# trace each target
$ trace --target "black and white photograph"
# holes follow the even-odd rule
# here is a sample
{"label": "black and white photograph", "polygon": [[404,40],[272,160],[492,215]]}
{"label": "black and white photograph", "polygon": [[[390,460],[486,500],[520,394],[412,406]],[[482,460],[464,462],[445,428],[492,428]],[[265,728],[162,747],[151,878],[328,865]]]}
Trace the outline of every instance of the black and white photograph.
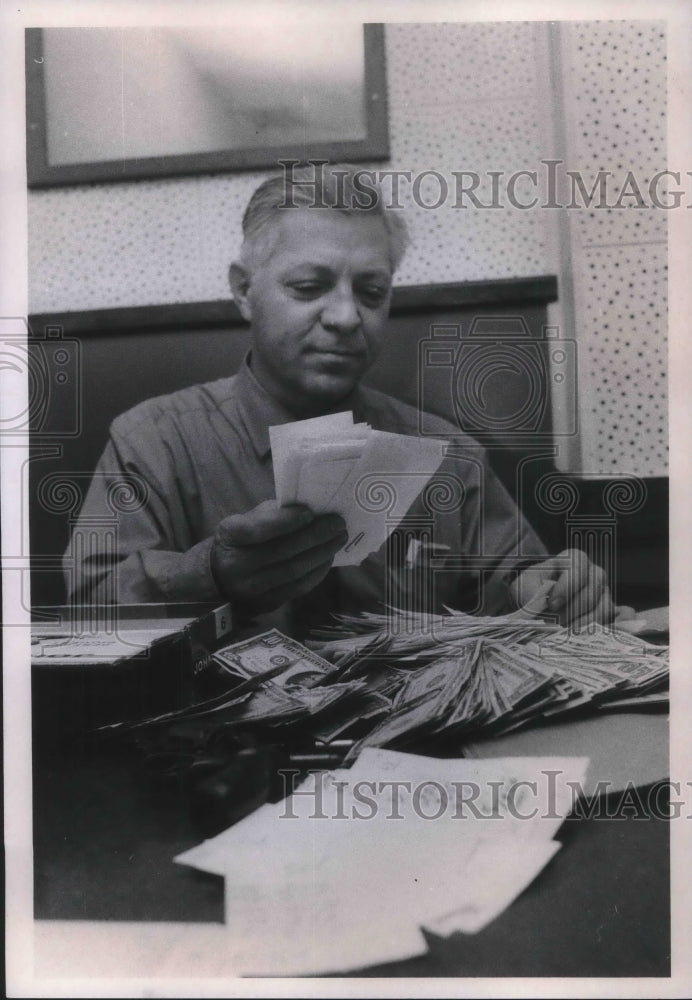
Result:
{"label": "black and white photograph", "polygon": [[689,246],[692,211],[692,13],[682,4],[526,4],[305,2],[59,3],[2,9],[1,410],[7,996],[686,996],[691,988],[689,881],[692,778],[689,594]]}

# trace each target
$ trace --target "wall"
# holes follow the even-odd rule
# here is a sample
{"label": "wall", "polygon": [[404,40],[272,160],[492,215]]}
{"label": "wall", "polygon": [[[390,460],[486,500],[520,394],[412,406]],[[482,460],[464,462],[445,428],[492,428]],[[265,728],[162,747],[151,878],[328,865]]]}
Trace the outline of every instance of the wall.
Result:
{"label": "wall", "polygon": [[[561,132],[567,165],[590,176],[598,169],[651,171],[665,165],[665,41],[657,22],[616,22],[560,25],[558,71],[549,69],[548,24],[507,22],[496,24],[388,24],[385,31],[391,143],[391,161],[368,166],[419,171],[436,169],[452,183],[452,171],[491,171],[540,170],[540,160],[556,154],[551,122]],[[561,273],[562,332],[577,338],[580,364],[579,443],[566,467],[594,475],[612,475],[625,470],[647,477],[666,472],[665,379],[665,217],[660,211],[562,213],[535,210],[454,208],[451,196],[443,209],[429,210],[412,204],[408,187],[403,194],[414,244],[396,277],[399,285]],[[240,242],[240,216],[250,193],[264,175],[254,172],[32,191],[29,200],[30,310],[41,312],[213,300],[227,297],[226,270]],[[490,185],[486,178],[476,194],[487,203]],[[421,190],[424,197],[435,198],[435,182]],[[520,183],[516,195],[526,197]]]}
{"label": "wall", "polygon": [[[74,310],[119,306],[212,300],[227,297],[226,269],[240,242],[240,216],[249,196],[264,175],[258,172],[113,184],[100,184],[32,191],[29,196],[30,312]],[[386,49],[392,161],[376,166],[417,171],[435,169],[450,177],[451,170],[519,169],[536,162],[539,153],[536,62],[532,54],[538,25],[512,24],[387,25]],[[415,245],[397,276],[397,283],[407,284],[543,274],[551,271],[540,213],[523,213],[519,210],[483,211],[448,209],[443,211],[414,208],[409,215]]]}
{"label": "wall", "polygon": [[[629,470],[643,477],[667,475],[667,212],[655,207],[639,207],[635,197],[621,198],[622,208],[595,207],[566,213],[567,254],[574,285],[573,319],[579,350],[581,472],[599,476]],[[559,39],[565,160],[592,182],[599,170],[612,172],[607,184],[607,204],[616,205],[629,170],[648,203],[648,184],[655,173],[666,168],[666,117],[665,26],[663,22],[641,21],[562,24]]]}

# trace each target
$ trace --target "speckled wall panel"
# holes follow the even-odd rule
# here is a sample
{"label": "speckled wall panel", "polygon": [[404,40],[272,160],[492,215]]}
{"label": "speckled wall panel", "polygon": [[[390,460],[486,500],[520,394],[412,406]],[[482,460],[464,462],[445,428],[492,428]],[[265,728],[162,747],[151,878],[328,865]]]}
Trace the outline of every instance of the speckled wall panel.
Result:
{"label": "speckled wall panel", "polygon": [[[667,394],[666,390],[667,342],[667,212],[656,207],[634,208],[634,199],[622,199],[627,209],[599,208],[574,210],[570,215],[575,301],[575,322],[580,358],[582,472],[608,476],[624,470],[643,476],[667,475]],[[656,21],[563,24],[564,82],[568,126],[567,153],[570,168],[583,171],[590,186],[599,169],[613,172],[608,184],[608,204],[614,204],[630,170],[648,205],[651,178],[666,167],[666,87],[664,26]]]}
{"label": "speckled wall panel", "polygon": [[234,174],[116,184],[99,184],[31,192],[29,202],[30,309],[34,311],[95,309],[104,307],[214,300],[228,295],[226,272],[239,238],[240,220],[245,203],[264,174]]}
{"label": "speckled wall panel", "polygon": [[576,288],[576,308],[584,334],[579,343],[581,400],[582,468],[586,474],[607,475],[628,471],[640,476],[664,475],[667,449],[666,421],[667,413],[666,356],[660,345],[665,342],[666,322],[665,299],[660,290],[666,283],[667,255],[665,246],[655,244],[606,248],[592,247],[585,250]]}
{"label": "speckled wall panel", "polygon": [[[71,310],[216,299],[227,296],[227,266],[240,242],[240,215],[250,193],[264,175],[258,172],[31,191],[29,197],[30,311]],[[531,169],[543,155],[539,142],[535,45],[537,26],[525,23],[498,24],[391,24],[385,30],[391,141],[391,161],[368,166],[417,171],[435,168],[450,178],[452,170],[502,170]],[[413,206],[409,215],[414,244],[397,277],[398,284],[527,276],[551,271],[540,213],[509,209],[453,208],[451,195],[444,208],[433,210]],[[486,200],[482,186],[477,194]]]}
{"label": "speckled wall panel", "polygon": [[[199,301],[227,296],[226,270],[240,242],[240,214],[263,172],[49,189],[29,193],[30,309],[40,311]],[[625,210],[583,209],[570,213],[571,264],[575,282],[575,318],[580,357],[583,471],[602,476],[625,470],[647,475],[666,473],[665,373],[666,301],[665,273],[666,212],[630,207]],[[390,162],[365,166],[414,171],[438,170],[452,186],[452,172],[533,169],[546,154],[541,128],[546,89],[539,56],[541,24],[507,23],[499,24],[388,24],[385,31],[391,146]],[[630,168],[644,187],[665,164],[665,39],[659,22],[578,22],[561,26],[569,167],[592,177],[600,168],[614,172],[611,194]],[[413,245],[396,278],[399,284],[525,276],[555,271],[544,211],[453,208],[451,194],[444,208],[430,210],[413,205],[410,188],[404,184],[402,202],[407,206]],[[433,180],[421,192],[432,199],[437,191]],[[487,202],[487,178],[476,193]]]}

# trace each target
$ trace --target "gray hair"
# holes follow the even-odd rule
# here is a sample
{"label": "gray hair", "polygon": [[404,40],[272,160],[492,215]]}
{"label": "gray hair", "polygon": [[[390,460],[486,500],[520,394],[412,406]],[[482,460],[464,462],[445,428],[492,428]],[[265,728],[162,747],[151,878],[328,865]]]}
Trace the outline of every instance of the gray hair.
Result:
{"label": "gray hair", "polygon": [[294,160],[282,163],[284,173],[267,178],[254,192],[244,212],[242,224],[244,238],[240,253],[241,262],[250,269],[262,256],[270,252],[273,237],[282,212],[297,208],[307,208],[336,210],[350,216],[373,215],[381,218],[388,237],[390,263],[393,271],[399,266],[409,242],[408,230],[402,215],[385,206],[382,193],[374,178],[374,172],[346,164],[329,164],[323,161],[311,161],[309,166],[296,167]]}

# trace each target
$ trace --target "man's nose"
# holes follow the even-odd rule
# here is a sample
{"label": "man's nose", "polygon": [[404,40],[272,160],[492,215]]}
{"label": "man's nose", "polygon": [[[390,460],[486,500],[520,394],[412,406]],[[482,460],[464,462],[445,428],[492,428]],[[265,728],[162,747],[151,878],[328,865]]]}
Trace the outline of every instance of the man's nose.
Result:
{"label": "man's nose", "polygon": [[358,304],[351,290],[343,289],[334,289],[328,298],[322,311],[322,322],[325,328],[332,329],[342,333],[352,332],[360,326],[361,319]]}

